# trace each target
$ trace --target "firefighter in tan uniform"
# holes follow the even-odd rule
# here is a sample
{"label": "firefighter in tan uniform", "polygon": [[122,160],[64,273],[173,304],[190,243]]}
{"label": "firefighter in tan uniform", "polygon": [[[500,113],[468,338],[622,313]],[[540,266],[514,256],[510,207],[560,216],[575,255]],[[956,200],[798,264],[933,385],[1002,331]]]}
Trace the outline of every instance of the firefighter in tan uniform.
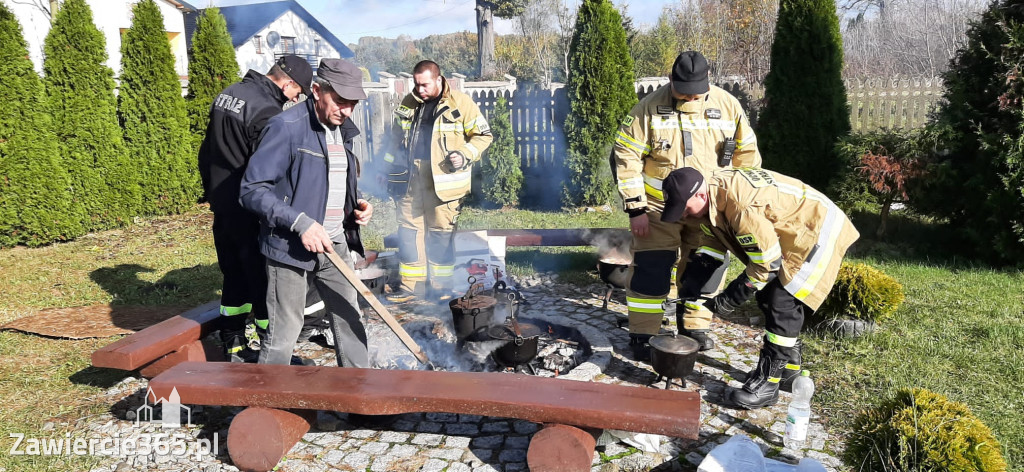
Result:
{"label": "firefighter in tan uniform", "polygon": [[679,260],[679,274],[690,264],[721,266],[717,279],[709,280],[707,287],[679,284],[680,303],[676,312],[679,331],[697,340],[703,350],[713,348],[713,342],[708,335],[712,314],[694,302],[702,295],[717,292],[727,266],[727,254],[698,246],[701,236],[699,227],[691,224],[663,222],[660,217],[663,207],[662,180],[675,169],[689,166],[706,173],[722,168],[741,167],[760,167],[761,159],[753,132],[739,102],[728,92],[708,84],[709,64],[699,52],[690,51],[679,54],[673,66],[670,83],[656,90],[637,104],[621,124],[614,147],[613,164],[619,191],[630,219],[633,259],[627,297],[630,339],[636,357],[645,360],[648,354],[647,340],[659,332],[672,282],[673,265]]}
{"label": "firefighter in tan uniform", "polygon": [[[757,366],[748,375],[742,388],[730,390],[725,397],[740,407],[754,409],[777,403],[780,384],[796,378],[800,368],[798,337],[805,319],[817,309],[831,290],[846,251],[860,235],[844,213],[823,194],[795,179],[768,170],[747,168],[715,171],[706,180],[702,173],[692,168],[683,168],[672,172],[665,181],[666,206],[661,218],[668,223],[682,218],[699,224],[707,233],[701,244],[719,252],[730,251],[744,262],[747,268],[718,295],[700,302],[717,315],[727,314],[756,294],[756,300],[766,319],[764,342]],[[692,264],[680,276],[699,284],[710,277],[714,269]]]}
{"label": "firefighter in tan uniform", "polygon": [[478,161],[493,139],[486,119],[470,96],[449,87],[437,64],[431,61],[422,61],[414,67],[414,92],[407,95],[394,113],[392,148],[384,157],[388,167],[388,186],[397,206],[401,290],[388,296],[389,301],[404,302],[416,296],[426,296],[428,288],[433,288],[432,294],[442,299],[450,296],[454,266],[453,236],[462,198],[471,190],[471,165]]}

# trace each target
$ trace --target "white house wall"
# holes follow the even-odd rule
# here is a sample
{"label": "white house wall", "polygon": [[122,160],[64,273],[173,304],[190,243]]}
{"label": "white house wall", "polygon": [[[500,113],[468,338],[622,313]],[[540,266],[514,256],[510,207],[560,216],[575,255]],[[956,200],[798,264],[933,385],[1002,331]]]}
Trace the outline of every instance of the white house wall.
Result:
{"label": "white house wall", "polygon": [[[87,0],[93,14],[93,20],[99,29],[104,33],[108,58],[107,64],[119,77],[121,68],[121,30],[131,27],[131,8],[138,1],[122,0]],[[15,15],[21,24],[24,36],[28,44],[29,54],[37,71],[42,73],[43,55],[43,45],[50,28],[50,18],[36,4],[49,5],[48,0],[27,0],[27,2],[16,2],[12,0],[1,0]],[[183,13],[172,4],[162,0],[156,0],[157,4],[163,17],[165,30],[168,34],[175,60],[176,73],[180,76],[186,76],[188,67]]]}
{"label": "white house wall", "polygon": [[[236,48],[236,59],[242,72],[252,69],[265,74],[273,64],[278,54],[282,54],[283,40],[272,49],[267,46],[266,40],[268,32],[275,31],[282,37],[295,37],[295,54],[312,59],[314,67],[318,64],[320,58],[341,58],[339,52],[324,39],[301,18],[289,10],[257,33],[262,45],[262,52],[258,54],[252,38]],[[316,56],[315,39],[320,39],[320,55]]]}

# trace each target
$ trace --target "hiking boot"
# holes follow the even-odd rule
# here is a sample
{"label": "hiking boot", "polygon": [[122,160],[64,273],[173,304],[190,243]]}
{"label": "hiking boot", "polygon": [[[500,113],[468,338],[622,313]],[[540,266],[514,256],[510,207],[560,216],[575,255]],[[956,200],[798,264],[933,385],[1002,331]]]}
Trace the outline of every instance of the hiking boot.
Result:
{"label": "hiking boot", "polygon": [[653,335],[641,334],[629,334],[630,339],[629,344],[632,350],[633,358],[640,362],[651,363],[651,356],[649,340],[653,337]]}

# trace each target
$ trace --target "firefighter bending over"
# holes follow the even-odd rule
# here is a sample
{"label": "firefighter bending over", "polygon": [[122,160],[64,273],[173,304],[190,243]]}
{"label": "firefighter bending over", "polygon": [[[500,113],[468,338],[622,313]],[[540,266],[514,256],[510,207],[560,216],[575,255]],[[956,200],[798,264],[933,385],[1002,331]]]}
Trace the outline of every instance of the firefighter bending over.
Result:
{"label": "firefighter bending over", "polygon": [[[692,167],[672,171],[665,180],[666,205],[660,219],[666,222],[691,221],[705,230],[702,245],[720,253],[730,251],[746,265],[746,269],[717,296],[697,301],[715,315],[729,314],[753,296],[766,319],[764,342],[757,365],[748,375],[742,388],[728,390],[726,399],[743,408],[756,409],[777,403],[780,386],[787,387],[799,373],[801,360],[798,337],[805,319],[817,309],[831,290],[847,248],[859,238],[859,233],[842,211],[824,195],[798,180],[770,171],[746,168],[715,171],[707,177]],[[717,267],[690,263],[681,276],[685,283],[701,284],[711,277]]]}
{"label": "firefighter bending over", "polygon": [[672,266],[679,259],[678,274],[691,264],[721,267],[716,278],[710,279],[705,287],[680,286],[676,315],[680,332],[698,340],[701,350],[711,349],[714,343],[708,335],[712,314],[694,302],[703,294],[708,295],[718,290],[728,264],[727,253],[698,245],[702,234],[698,226],[684,222],[663,222],[660,216],[664,206],[663,181],[675,168],[692,167],[706,174],[721,168],[761,166],[761,159],[754,134],[738,100],[723,89],[709,85],[709,63],[699,52],[690,51],[680,54],[675,60],[669,82],[636,104],[620,125],[614,149],[613,164],[619,191],[631,221],[633,262],[627,294],[630,340],[636,358],[646,360],[649,355],[647,341],[659,332],[664,312],[664,304],[670,291]]}

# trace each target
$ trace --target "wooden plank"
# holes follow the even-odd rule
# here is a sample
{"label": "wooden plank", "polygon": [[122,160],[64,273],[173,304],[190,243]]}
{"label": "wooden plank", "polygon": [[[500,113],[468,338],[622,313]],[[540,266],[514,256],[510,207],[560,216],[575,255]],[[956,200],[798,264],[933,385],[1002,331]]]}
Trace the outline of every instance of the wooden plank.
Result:
{"label": "wooden plank", "polygon": [[132,334],[93,352],[91,357],[92,365],[96,367],[113,368],[130,371],[146,365],[183,346],[204,336],[212,327],[210,322],[219,318],[219,301],[212,301],[198,307]]}
{"label": "wooden plank", "polygon": [[443,412],[514,418],[537,422],[563,424],[586,428],[615,429],[697,439],[700,423],[700,393],[545,378],[518,374],[359,369],[334,367],[184,362],[155,377],[149,384],[157,397],[166,397],[175,388],[184,404],[235,406],[257,406],[282,409],[315,409],[375,415],[421,412]]}

